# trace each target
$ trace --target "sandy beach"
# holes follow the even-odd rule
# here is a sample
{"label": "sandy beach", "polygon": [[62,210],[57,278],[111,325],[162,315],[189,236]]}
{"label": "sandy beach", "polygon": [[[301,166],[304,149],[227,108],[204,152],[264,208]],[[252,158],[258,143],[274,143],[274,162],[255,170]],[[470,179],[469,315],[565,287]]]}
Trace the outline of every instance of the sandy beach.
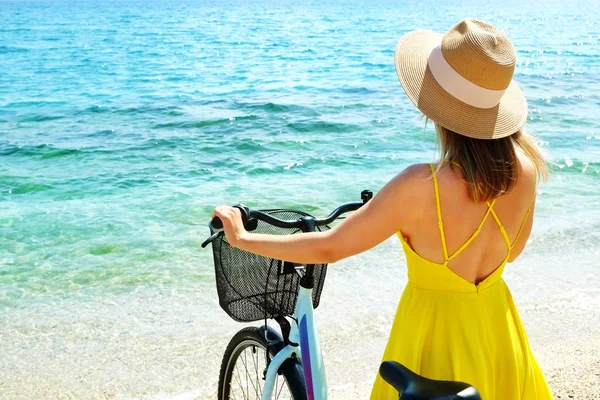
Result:
{"label": "sandy beach", "polygon": [[[369,397],[373,378],[380,361],[380,356],[388,339],[388,328],[391,324],[396,304],[394,300],[396,290],[402,290],[382,279],[379,283],[365,275],[352,276],[342,264],[337,269],[335,264],[328,272],[328,289],[323,296],[323,306],[319,311],[320,320],[332,321],[321,325],[323,349],[327,366],[330,395],[331,399],[365,399]],[[556,399],[600,399],[600,335],[597,329],[600,324],[600,294],[598,290],[589,291],[584,298],[570,297],[571,287],[564,287],[565,296],[558,302],[540,299],[535,306],[525,306],[518,296],[528,283],[520,280],[524,276],[529,278],[533,266],[541,256],[526,256],[506,268],[505,278],[510,287],[514,287],[513,294],[528,334],[531,347]],[[335,309],[327,307],[328,303],[335,302],[334,297],[346,294],[336,293],[335,286],[346,287],[349,279],[359,301],[337,303]],[[361,312],[370,308],[370,304],[381,300],[380,313]],[[552,258],[553,262],[569,264],[565,257],[560,255],[559,247]],[[199,398],[216,398],[216,392],[207,392]],[[588,260],[591,266],[595,263],[592,252]],[[539,271],[539,279],[544,279],[545,271]],[[362,293],[379,293],[381,298]],[[574,280],[570,283],[574,286],[584,283]],[[369,256],[357,256],[362,259],[369,260]],[[585,312],[580,303],[585,302]]]}
{"label": "sandy beach", "polygon": [[[8,315],[1,322],[13,327],[0,326],[2,350],[0,354],[0,397],[4,399],[84,399],[187,400],[216,398],[218,370],[224,348],[231,337],[242,325],[231,321],[217,305],[216,292],[209,293],[141,292],[124,295],[116,301],[73,305],[67,303],[51,306],[46,305],[21,316],[18,323]],[[569,274],[566,269],[542,269],[544,260],[551,260],[554,265],[569,265],[569,257],[559,245],[549,253],[529,252],[507,268],[505,275],[528,333],[532,348],[556,399],[600,399],[600,336],[597,329],[600,324],[600,291],[596,281],[595,264],[599,251],[593,245],[579,251],[578,274]],[[397,303],[405,281],[404,263],[399,244],[392,239],[376,249],[330,266],[321,305],[316,313],[327,371],[331,399],[367,399],[379,364]],[[31,325],[30,321],[40,317],[37,313],[46,315],[45,322]],[[392,270],[398,270],[398,276],[389,276]]]}

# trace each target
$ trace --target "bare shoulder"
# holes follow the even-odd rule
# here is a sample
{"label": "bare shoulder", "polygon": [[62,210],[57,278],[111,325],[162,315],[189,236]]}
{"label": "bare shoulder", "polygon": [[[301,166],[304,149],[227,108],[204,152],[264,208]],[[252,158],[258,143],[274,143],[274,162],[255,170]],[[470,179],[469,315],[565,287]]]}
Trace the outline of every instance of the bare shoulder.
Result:
{"label": "bare shoulder", "polygon": [[429,164],[413,164],[405,169],[394,178],[390,183],[397,189],[403,192],[407,190],[418,190],[426,186],[430,186],[432,183],[428,183],[431,177],[431,170]]}
{"label": "bare shoulder", "polygon": [[414,164],[405,169],[391,180],[382,191],[386,192],[386,198],[391,199],[388,205],[392,206],[405,218],[407,214],[417,214],[419,209],[421,209],[423,204],[423,199],[433,198],[433,186],[431,182],[431,171],[428,164]]}
{"label": "bare shoulder", "polygon": [[518,157],[519,161],[519,171],[517,187],[529,192],[535,186],[538,172],[535,167],[534,163],[526,156],[520,153]]}
{"label": "bare shoulder", "polygon": [[520,167],[520,171],[523,176],[527,178],[534,178],[536,173],[536,169],[534,163],[526,156],[522,154],[519,154],[518,159],[519,159]]}
{"label": "bare shoulder", "polygon": [[389,181],[380,192],[381,197],[395,201],[401,201],[405,204],[405,202],[419,195],[426,187],[431,185],[430,181],[431,177],[431,171],[428,164],[414,164],[405,169]]}
{"label": "bare shoulder", "polygon": [[408,167],[402,171],[401,175],[405,175],[410,178],[425,179],[431,177],[431,171],[430,164],[422,163],[414,164]]}

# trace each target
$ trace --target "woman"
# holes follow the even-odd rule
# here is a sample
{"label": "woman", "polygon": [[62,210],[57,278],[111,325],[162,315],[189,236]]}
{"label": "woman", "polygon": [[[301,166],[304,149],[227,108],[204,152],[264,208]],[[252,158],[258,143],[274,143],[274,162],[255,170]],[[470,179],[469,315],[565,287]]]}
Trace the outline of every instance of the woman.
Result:
{"label": "woman", "polygon": [[[469,382],[477,388],[485,399],[550,399],[551,394],[530,349],[526,335],[510,293],[501,276],[506,263],[514,261],[524,248],[532,227],[537,176],[547,174],[544,158],[522,129],[527,117],[527,103],[519,87],[512,79],[515,63],[515,51],[509,39],[495,27],[479,21],[462,20],[444,35],[428,31],[412,31],[400,39],[395,54],[396,71],[407,95],[423,114],[435,123],[441,150],[441,159],[438,163],[413,165],[391,180],[369,203],[327,232],[287,236],[248,234],[244,229],[237,209],[221,205],[214,213],[222,219],[227,240],[236,247],[265,256],[302,263],[330,263],[370,249],[396,232],[405,250],[408,268],[408,282],[401,299],[383,359],[395,360],[429,378]],[[378,375],[373,388],[371,399],[394,399],[397,395]]]}

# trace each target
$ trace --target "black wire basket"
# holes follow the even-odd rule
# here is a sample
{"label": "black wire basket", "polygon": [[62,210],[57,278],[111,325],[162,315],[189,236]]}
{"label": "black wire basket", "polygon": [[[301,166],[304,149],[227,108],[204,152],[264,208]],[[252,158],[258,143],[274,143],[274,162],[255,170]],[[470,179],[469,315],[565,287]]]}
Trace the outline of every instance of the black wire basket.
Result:
{"label": "black wire basket", "polygon": [[[217,290],[221,308],[232,318],[239,322],[250,322],[268,318],[273,318],[293,315],[297,299],[300,276],[297,271],[298,265],[258,255],[233,247],[227,242],[225,235],[221,235],[212,242]],[[314,284],[312,296],[314,309],[318,306],[326,275],[326,264],[317,264],[314,270]],[[273,226],[262,221],[258,221],[257,228],[252,232],[281,235],[302,233],[299,229],[286,229]],[[299,211],[289,210],[262,210],[263,212],[284,220],[295,220],[308,214]],[[326,231],[329,227],[316,227],[316,231]]]}

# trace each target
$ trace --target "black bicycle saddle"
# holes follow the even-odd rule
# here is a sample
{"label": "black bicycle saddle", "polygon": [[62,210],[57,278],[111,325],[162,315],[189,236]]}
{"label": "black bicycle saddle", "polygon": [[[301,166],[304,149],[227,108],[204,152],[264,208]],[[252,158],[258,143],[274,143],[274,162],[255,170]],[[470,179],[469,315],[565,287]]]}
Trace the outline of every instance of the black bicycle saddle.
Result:
{"label": "black bicycle saddle", "polygon": [[429,379],[415,373],[401,364],[393,361],[385,361],[381,364],[379,372],[383,379],[391,385],[399,392],[401,400],[482,400],[479,392],[472,386],[466,383],[454,381],[445,381]]}

